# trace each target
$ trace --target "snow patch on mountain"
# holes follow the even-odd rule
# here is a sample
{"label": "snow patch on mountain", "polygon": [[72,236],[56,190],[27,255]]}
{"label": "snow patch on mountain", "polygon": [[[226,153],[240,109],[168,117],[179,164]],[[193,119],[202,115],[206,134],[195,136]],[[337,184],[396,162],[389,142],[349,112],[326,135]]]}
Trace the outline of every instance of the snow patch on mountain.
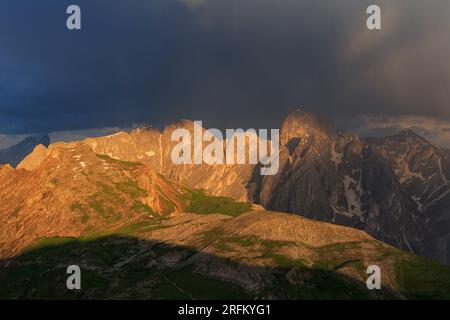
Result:
{"label": "snow patch on mountain", "polygon": [[399,182],[402,184],[407,183],[411,180],[415,179],[416,178],[421,180],[422,181],[426,181],[426,178],[420,173],[414,172],[410,170],[409,165],[405,164],[402,169],[403,169],[403,173],[400,175]]}
{"label": "snow patch on mountain", "polygon": [[331,149],[331,160],[335,163],[336,171],[341,163],[342,163],[343,159],[343,154],[341,153],[336,152],[334,149],[334,144],[333,147]]}
{"label": "snow patch on mountain", "polygon": [[360,197],[362,193],[361,185],[353,178],[348,175],[345,175],[343,180],[345,196],[347,200],[348,206],[348,212],[353,215],[361,216],[362,212],[361,207]]}

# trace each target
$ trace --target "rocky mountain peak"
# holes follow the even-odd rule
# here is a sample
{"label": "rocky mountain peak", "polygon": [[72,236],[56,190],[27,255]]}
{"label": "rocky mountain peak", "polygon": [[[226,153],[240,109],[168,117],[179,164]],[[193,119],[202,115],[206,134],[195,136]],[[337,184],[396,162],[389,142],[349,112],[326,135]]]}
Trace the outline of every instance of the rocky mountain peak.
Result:
{"label": "rocky mountain peak", "polygon": [[403,142],[414,141],[422,144],[426,144],[429,145],[430,143],[422,136],[413,130],[411,129],[406,129],[401,131],[400,131],[391,138],[393,138]]}
{"label": "rocky mountain peak", "polygon": [[39,134],[29,137],[30,139],[34,139],[34,140],[39,142],[44,145],[47,145],[47,147],[50,143],[50,138],[48,134]]}
{"label": "rocky mountain peak", "polygon": [[194,127],[194,121],[186,119],[183,119],[179,121],[168,125],[164,128],[163,133],[170,133],[174,130],[179,129],[186,129],[190,131],[192,131]]}
{"label": "rocky mountain peak", "polygon": [[133,128],[135,129],[131,130],[130,135],[150,134],[161,134],[161,132],[157,129],[151,126],[140,126],[142,127]]}
{"label": "rocky mountain peak", "polygon": [[39,166],[42,161],[43,161],[47,154],[47,147],[41,144],[40,144],[35,147],[33,151],[20,162],[17,167],[19,169],[25,169],[30,171],[33,170]]}
{"label": "rocky mountain peak", "polygon": [[41,144],[47,146],[50,144],[50,138],[48,134],[39,134],[35,135],[29,136],[24,139],[14,146],[12,147],[23,147],[25,146]]}
{"label": "rocky mountain peak", "polygon": [[286,145],[292,138],[301,139],[310,135],[311,133],[314,134],[318,133],[322,135],[333,135],[337,132],[334,124],[332,121],[320,116],[298,109],[289,114],[282,124],[281,131],[281,141],[282,145]]}
{"label": "rocky mountain peak", "polygon": [[50,143],[50,138],[48,134],[40,134],[38,135],[30,136],[21,141],[17,144],[6,149],[0,150],[0,163],[9,163],[14,167],[18,165],[23,158],[33,151],[36,146],[40,144],[47,147]]}

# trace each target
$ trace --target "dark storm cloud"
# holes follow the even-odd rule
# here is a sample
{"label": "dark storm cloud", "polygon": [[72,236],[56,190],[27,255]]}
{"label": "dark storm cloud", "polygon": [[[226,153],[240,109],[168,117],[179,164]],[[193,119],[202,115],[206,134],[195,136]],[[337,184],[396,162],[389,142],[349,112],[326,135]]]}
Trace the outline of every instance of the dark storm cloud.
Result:
{"label": "dark storm cloud", "polygon": [[[282,119],[289,111],[298,107],[327,115],[336,120],[341,127],[362,131],[368,115],[385,115],[400,121],[405,117],[450,120],[450,2],[442,0],[419,1],[303,0],[160,0],[95,0],[59,1],[3,0],[0,6],[0,128],[2,133],[22,133],[122,126],[127,127],[144,122],[160,125],[183,118],[203,119],[206,125],[216,127],[278,127]],[[83,30],[69,33],[65,27],[65,8],[76,2],[82,9]],[[368,31],[365,25],[367,5],[376,3],[382,7],[382,31]]]}

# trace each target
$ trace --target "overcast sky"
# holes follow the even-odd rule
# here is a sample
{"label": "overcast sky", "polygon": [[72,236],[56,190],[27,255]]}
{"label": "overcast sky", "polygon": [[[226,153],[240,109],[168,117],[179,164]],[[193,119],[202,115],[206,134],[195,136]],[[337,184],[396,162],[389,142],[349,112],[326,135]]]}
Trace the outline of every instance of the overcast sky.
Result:
{"label": "overcast sky", "polygon": [[[0,146],[29,133],[57,132],[62,136],[109,131],[113,128],[134,126],[146,123],[160,127],[183,118],[202,120],[206,126],[222,128],[278,128],[283,118],[292,110],[300,108],[325,115],[336,121],[341,128],[365,135],[381,135],[412,127],[440,146],[450,146],[450,0],[398,0],[394,1],[334,0],[42,0],[1,0],[0,7]],[[382,31],[369,31],[366,27],[366,8],[371,4],[379,4],[382,10]],[[82,31],[66,30],[66,7],[77,3],[82,9]]]}

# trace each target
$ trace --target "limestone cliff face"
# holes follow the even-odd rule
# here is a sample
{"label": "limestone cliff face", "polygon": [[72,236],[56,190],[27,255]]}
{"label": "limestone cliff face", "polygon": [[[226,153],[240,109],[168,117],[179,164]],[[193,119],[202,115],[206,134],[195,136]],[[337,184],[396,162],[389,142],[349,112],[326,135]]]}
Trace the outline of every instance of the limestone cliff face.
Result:
{"label": "limestone cliff face", "polygon": [[[391,137],[376,139],[361,138],[356,135],[337,131],[332,123],[307,112],[295,111],[286,118],[281,128],[279,160],[280,169],[277,175],[264,177],[259,174],[260,165],[209,165],[205,164],[175,165],[171,159],[171,153],[176,143],[170,140],[174,129],[187,129],[192,135],[195,123],[187,120],[168,126],[161,132],[152,128],[143,128],[104,137],[90,139],[80,142],[99,154],[123,161],[139,162],[149,166],[156,172],[192,188],[204,189],[213,195],[226,196],[242,201],[249,201],[260,204],[269,209],[294,213],[310,218],[359,228],[382,240],[401,248],[434,258],[450,264],[450,183],[450,152],[446,150],[437,148],[410,130]],[[38,167],[46,152],[41,146],[18,166],[31,170]]]}
{"label": "limestone cliff face", "polygon": [[[191,138],[192,146],[194,146],[194,122],[186,120],[168,126],[161,132],[152,128],[136,129],[129,133],[123,132],[110,136],[98,138],[88,139],[83,142],[89,145],[96,153],[107,155],[113,158],[128,161],[132,161],[144,163],[160,173],[171,179],[177,180],[190,187],[201,189],[205,189],[213,195],[218,195],[230,197],[241,201],[245,201],[249,198],[246,186],[253,171],[254,165],[226,165],[190,164],[178,165],[174,164],[171,158],[171,154],[174,147],[178,142],[171,139],[172,132],[177,129],[187,129],[191,134]],[[192,147],[191,156],[193,160],[195,150]],[[205,128],[199,128],[203,133]]]}
{"label": "limestone cliff face", "polygon": [[150,165],[156,172],[161,172],[161,150],[160,141],[161,135],[158,130],[151,128],[140,128],[129,132],[121,132],[108,136],[97,138],[90,138],[85,140],[84,143],[91,147],[94,152],[98,154],[107,155],[113,158],[128,161],[133,161],[140,162]]}

